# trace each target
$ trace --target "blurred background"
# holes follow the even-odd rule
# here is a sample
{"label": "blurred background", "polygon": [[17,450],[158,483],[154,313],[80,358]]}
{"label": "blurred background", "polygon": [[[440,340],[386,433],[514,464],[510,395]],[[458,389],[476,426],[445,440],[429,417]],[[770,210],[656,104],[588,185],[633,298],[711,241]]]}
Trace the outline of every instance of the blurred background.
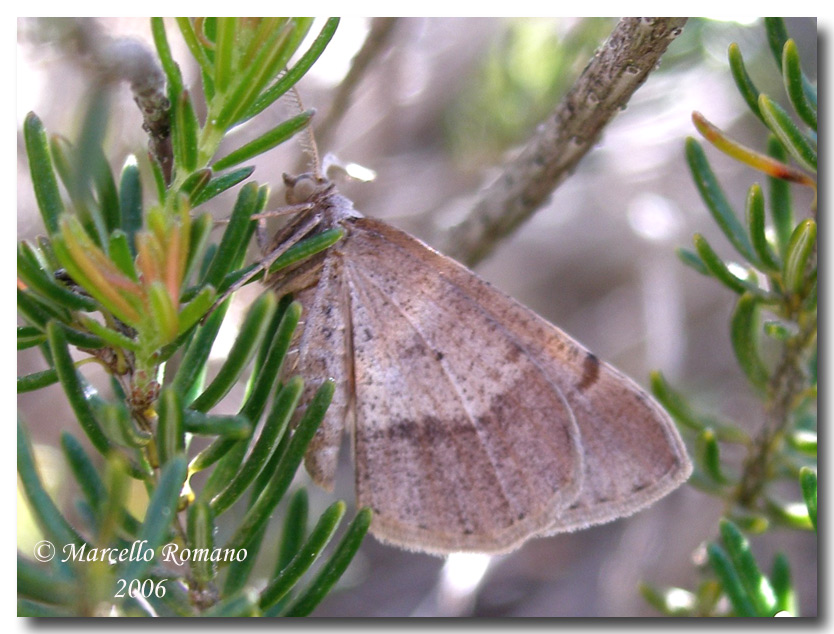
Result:
{"label": "blurred background", "polygon": [[[691,246],[692,233],[701,232],[725,258],[733,253],[698,196],[684,160],[683,140],[696,133],[689,117],[695,109],[743,143],[761,149],[766,136],[736,90],[728,68],[727,47],[737,41],[757,87],[784,104],[784,94],[760,20],[728,22],[692,18],[654,72],[544,208],[475,269],[479,274],[552,322],[645,386],[650,372],[658,369],[701,410],[735,421],[753,433],[763,414],[735,361],[727,332],[734,296],[722,286],[682,265],[674,248]],[[498,175],[502,163],[555,105],[614,26],[616,19],[546,19],[402,18],[394,25],[389,45],[365,75],[342,122],[321,150],[376,171],[375,181],[341,183],[340,188],[365,215],[384,219],[433,244],[469,210],[478,190]],[[705,540],[714,539],[721,502],[686,486],[636,516],[579,532],[530,541],[510,556],[441,559],[384,546],[369,536],[338,588],[314,612],[320,616],[648,616],[657,614],[638,593],[638,583],[695,588]],[[35,110],[49,132],[75,137],[94,72],[78,52],[72,19],[20,19],[17,67],[18,131],[27,112]],[[49,489],[71,517],[73,496],[58,448],[60,430],[77,425],[59,386],[18,396],[18,412],[29,425]],[[344,19],[328,49],[300,85],[304,104],[325,117],[335,89],[369,30],[368,19]],[[757,558],[767,566],[778,549],[790,552],[802,615],[817,613],[817,555],[815,534],[774,530],[752,542]],[[127,85],[115,85],[105,150],[117,170],[132,153],[144,164],[147,139]],[[291,141],[256,162],[255,181],[274,184],[273,206],[282,204],[280,173],[295,171],[306,155],[299,142]],[[748,186],[764,177],[707,148],[708,156],[735,209],[742,209]],[[42,232],[20,134],[18,138],[18,240]],[[788,32],[797,42],[806,75],[816,79],[817,24],[815,18],[787,19]],[[353,502],[350,453],[345,450],[334,496],[310,486],[312,518],[337,497]],[[107,19],[98,22],[110,37],[136,37],[151,45],[148,19]],[[237,132],[241,139],[253,138],[297,107],[287,100]],[[18,546],[25,553],[40,538],[23,504],[18,502]],[[168,32],[177,59],[194,91],[199,89],[198,73],[173,27]],[[18,353],[18,375],[44,369],[36,348]],[[210,201],[217,218],[228,216],[235,192]],[[812,196],[796,187],[796,209],[809,209]],[[241,312],[257,291],[250,288],[237,297]],[[83,371],[93,383],[103,383],[89,364]],[[232,412],[241,395],[227,397]],[[212,355],[222,359],[222,340]]]}

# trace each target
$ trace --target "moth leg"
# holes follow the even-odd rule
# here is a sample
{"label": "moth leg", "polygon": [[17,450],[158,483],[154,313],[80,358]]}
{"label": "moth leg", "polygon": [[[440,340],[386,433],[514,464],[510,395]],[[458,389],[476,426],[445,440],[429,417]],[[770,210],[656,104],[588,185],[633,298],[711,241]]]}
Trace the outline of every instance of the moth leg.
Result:
{"label": "moth leg", "polygon": [[256,236],[256,239],[259,251],[262,254],[268,253],[268,248],[270,243],[268,234],[267,233],[266,218],[260,217],[255,220],[257,220],[255,232]]}
{"label": "moth leg", "polygon": [[269,269],[275,261],[289,249],[311,233],[321,221],[321,217],[317,214],[300,218],[300,222],[295,222],[291,224],[294,230],[267,255],[253,268],[229,287],[223,293],[213,304],[212,311],[231,295],[248,283],[254,278]]}

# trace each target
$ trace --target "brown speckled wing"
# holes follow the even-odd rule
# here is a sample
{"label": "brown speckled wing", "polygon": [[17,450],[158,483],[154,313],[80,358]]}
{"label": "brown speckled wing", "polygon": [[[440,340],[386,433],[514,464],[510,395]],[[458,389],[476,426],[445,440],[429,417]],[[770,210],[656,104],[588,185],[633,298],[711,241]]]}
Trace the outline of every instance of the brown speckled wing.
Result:
{"label": "brown speckled wing", "polygon": [[342,260],[335,250],[331,250],[324,261],[316,284],[297,293],[296,298],[302,305],[303,329],[296,347],[288,356],[283,377],[299,374],[306,380],[296,421],[323,381],[332,377],[335,381],[334,395],[325,417],[310,444],[305,457],[305,467],[316,484],[332,491],[338,460],[339,449],[349,410],[352,387],[352,358],[350,347],[349,299],[342,269]]}
{"label": "brown speckled wing", "polygon": [[358,503],[375,509],[372,532],[382,539],[408,548],[441,553],[459,551],[500,552],[510,550],[532,535],[570,530],[628,515],[658,499],[684,481],[692,469],[671,419],[637,385],[600,361],[559,330],[462,267],[399,230],[372,219],[351,220],[349,235],[339,247],[342,280],[348,296],[352,346],[355,408],[354,448]]}

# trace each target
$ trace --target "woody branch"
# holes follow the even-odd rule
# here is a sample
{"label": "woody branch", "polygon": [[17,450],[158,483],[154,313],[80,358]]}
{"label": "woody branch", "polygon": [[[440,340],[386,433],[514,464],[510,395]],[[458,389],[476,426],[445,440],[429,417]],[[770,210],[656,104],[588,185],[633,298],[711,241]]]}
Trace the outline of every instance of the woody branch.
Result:
{"label": "woody branch", "polygon": [[623,18],[552,114],[538,127],[533,137],[513,161],[509,162],[498,179],[482,191],[467,218],[440,240],[441,251],[471,266],[488,256],[499,241],[511,233],[537,210],[598,140],[604,127],[627,103],[632,95],[657,65],[662,54],[681,31],[687,18]]}

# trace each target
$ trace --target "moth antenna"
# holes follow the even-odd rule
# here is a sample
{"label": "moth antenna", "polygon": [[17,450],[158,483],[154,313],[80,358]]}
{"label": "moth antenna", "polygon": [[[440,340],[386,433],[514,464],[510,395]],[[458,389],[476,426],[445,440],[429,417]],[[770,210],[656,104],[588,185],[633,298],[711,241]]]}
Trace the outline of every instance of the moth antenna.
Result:
{"label": "moth antenna", "polygon": [[[305,129],[305,135],[300,138],[300,142],[305,152],[312,158],[314,166],[314,171],[317,178],[323,178],[322,167],[319,153],[311,125],[308,124]],[[291,91],[299,113],[303,113],[305,109],[302,102],[300,94],[295,86],[292,86]]]}

